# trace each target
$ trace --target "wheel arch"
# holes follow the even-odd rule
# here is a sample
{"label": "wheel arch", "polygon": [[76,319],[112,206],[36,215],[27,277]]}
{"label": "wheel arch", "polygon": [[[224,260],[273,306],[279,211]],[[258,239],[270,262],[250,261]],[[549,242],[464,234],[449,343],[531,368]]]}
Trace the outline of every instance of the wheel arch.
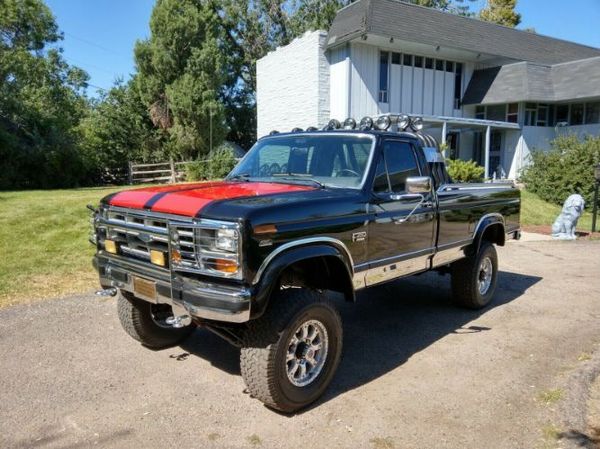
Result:
{"label": "wheel arch", "polygon": [[504,246],[506,241],[505,226],[504,217],[498,213],[486,214],[481,218],[475,230],[473,242],[471,250],[471,254],[477,254],[483,241],[488,241],[499,246]]}
{"label": "wheel arch", "polygon": [[264,313],[272,293],[282,285],[298,286],[324,290],[332,290],[342,292],[347,301],[354,301],[355,295],[352,280],[353,267],[351,258],[345,249],[325,241],[296,245],[279,252],[273,257],[265,261],[266,263],[256,283],[257,292],[255,296],[255,302],[252,307],[252,319],[256,318]]}

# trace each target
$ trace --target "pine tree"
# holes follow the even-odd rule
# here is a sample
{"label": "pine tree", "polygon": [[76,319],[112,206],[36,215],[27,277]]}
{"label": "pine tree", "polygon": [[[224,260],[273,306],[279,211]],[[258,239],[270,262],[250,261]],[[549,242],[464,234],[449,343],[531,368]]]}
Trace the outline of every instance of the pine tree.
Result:
{"label": "pine tree", "polygon": [[515,11],[517,0],[488,0],[486,7],[480,11],[479,15],[482,20],[499,24],[505,26],[515,28],[521,21],[521,15]]}

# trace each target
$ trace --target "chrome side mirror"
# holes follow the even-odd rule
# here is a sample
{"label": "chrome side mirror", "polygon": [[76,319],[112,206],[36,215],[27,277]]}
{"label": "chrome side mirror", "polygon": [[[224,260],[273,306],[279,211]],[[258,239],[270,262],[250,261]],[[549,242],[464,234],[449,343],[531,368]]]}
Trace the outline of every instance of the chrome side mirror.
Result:
{"label": "chrome side mirror", "polygon": [[408,177],[406,180],[406,189],[407,193],[416,194],[426,194],[431,192],[432,188],[432,179],[428,176],[417,176],[415,177]]}

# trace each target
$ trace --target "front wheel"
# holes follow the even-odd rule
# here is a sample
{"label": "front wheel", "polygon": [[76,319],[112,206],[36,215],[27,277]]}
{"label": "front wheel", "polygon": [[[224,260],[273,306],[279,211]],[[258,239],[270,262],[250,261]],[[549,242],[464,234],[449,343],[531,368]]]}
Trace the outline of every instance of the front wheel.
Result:
{"label": "front wheel", "polygon": [[453,297],[454,301],[457,305],[469,308],[476,309],[482,308],[489,304],[494,295],[497,283],[498,261],[496,249],[492,243],[486,241],[481,243],[480,250],[476,255],[467,257],[452,264],[452,280],[451,278]]}
{"label": "front wheel", "polygon": [[268,406],[284,412],[293,412],[305,407],[319,398],[331,381],[340,362],[342,347],[342,324],[339,314],[333,305],[321,294],[308,290],[292,288],[280,291],[271,301],[270,306],[262,317],[250,323],[245,335],[240,360],[241,373],[251,395],[260,400]]}
{"label": "front wheel", "polygon": [[126,292],[120,292],[118,298],[118,315],[122,326],[127,333],[133,338],[149,348],[158,349],[173,346],[188,336],[194,329],[196,325],[192,324],[181,328],[174,328],[166,322],[173,314],[171,307],[166,304],[155,304],[144,301]]}

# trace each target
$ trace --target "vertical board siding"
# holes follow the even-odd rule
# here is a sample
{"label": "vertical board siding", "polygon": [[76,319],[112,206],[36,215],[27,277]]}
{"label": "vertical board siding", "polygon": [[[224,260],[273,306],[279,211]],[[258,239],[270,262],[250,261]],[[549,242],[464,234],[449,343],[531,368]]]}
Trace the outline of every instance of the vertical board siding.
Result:
{"label": "vertical board siding", "polygon": [[349,55],[348,48],[345,46],[334,49],[329,52],[330,73],[330,102],[331,118],[335,118],[339,120],[343,120],[347,117],[349,110]]}

